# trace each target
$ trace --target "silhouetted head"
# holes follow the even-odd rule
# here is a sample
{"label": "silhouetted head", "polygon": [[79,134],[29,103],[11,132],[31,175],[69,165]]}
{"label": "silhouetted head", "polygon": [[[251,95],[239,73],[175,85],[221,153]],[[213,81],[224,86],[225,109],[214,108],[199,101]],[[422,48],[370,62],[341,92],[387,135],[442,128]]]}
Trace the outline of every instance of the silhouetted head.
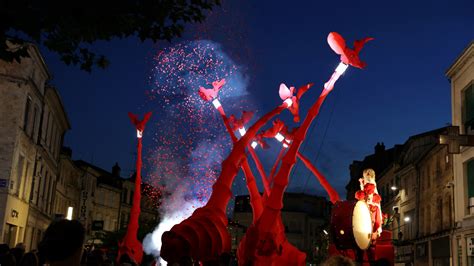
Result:
{"label": "silhouetted head", "polygon": [[122,266],[134,266],[138,264],[126,253],[122,255],[121,256],[119,260],[119,265]]}
{"label": "silhouetted head", "polygon": [[355,262],[348,258],[341,255],[335,255],[337,256],[332,256],[322,263],[322,266],[354,266],[356,265]]}
{"label": "silhouetted head", "polygon": [[44,236],[39,245],[39,251],[44,257],[47,263],[54,265],[79,265],[82,254],[85,235],[85,229],[79,221],[60,220],[52,223],[50,225],[45,232]]}
{"label": "silhouetted head", "polygon": [[25,253],[21,260],[19,264],[17,262],[17,265],[22,266],[38,266],[39,264],[39,260],[35,252],[27,252],[29,253]]}
{"label": "silhouetted head", "polygon": [[10,248],[9,248],[8,244],[0,244],[0,255],[4,255],[8,253],[9,253]]}

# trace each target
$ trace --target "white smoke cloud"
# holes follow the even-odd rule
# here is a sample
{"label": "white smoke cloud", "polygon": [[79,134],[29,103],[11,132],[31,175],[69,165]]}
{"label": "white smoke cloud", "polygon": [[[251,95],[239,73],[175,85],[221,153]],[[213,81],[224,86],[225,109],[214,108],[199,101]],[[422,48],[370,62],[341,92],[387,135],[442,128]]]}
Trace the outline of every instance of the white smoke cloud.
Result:
{"label": "white smoke cloud", "polygon": [[181,222],[190,216],[194,211],[196,209],[203,206],[203,203],[195,199],[186,199],[186,189],[183,187],[179,187],[177,191],[170,195],[166,200],[168,203],[162,210],[163,215],[161,221],[152,233],[147,234],[143,241],[143,248],[145,253],[153,256],[159,259],[159,265],[167,265],[165,261],[159,258],[162,244],[161,239],[163,233],[170,230],[175,225]]}

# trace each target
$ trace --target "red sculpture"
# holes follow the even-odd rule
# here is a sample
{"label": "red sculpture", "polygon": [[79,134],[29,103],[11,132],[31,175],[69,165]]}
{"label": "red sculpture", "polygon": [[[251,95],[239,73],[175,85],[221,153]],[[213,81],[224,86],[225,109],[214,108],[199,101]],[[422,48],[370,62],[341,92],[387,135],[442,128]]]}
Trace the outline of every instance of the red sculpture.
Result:
{"label": "red sculpture", "polygon": [[142,154],[142,137],[145,126],[151,116],[151,112],[145,113],[144,119],[140,121],[136,115],[129,113],[128,114],[137,131],[137,137],[138,141],[137,148],[136,175],[133,201],[126,233],[121,242],[119,240],[117,261],[118,263],[123,255],[127,255],[137,263],[140,264],[143,256],[143,250],[141,242],[137,238],[137,234],[139,226],[140,205],[141,199],[141,176]]}
{"label": "red sculpture", "polygon": [[288,104],[288,108],[293,115],[295,123],[300,121],[299,112],[299,100],[306,91],[312,86],[313,86],[313,83],[310,83],[303,86],[299,88],[296,96],[292,95],[294,94],[294,87],[290,87],[290,89],[283,83],[280,84],[279,92],[280,98]]}
{"label": "red sculpture", "polygon": [[[199,88],[199,95],[203,100],[212,102],[221,115],[227,130],[232,140],[233,147],[229,155],[222,163],[222,170],[214,185],[209,201],[205,206],[196,210],[190,217],[163,234],[161,256],[169,263],[178,263],[188,258],[205,264],[215,262],[221,254],[230,252],[230,238],[226,230],[227,220],[225,213],[226,207],[231,197],[231,188],[233,181],[239,170],[243,169],[251,201],[253,221],[239,245],[237,254],[239,265],[305,265],[306,255],[290,244],[286,238],[281,216],[281,210],[283,206],[283,196],[289,182],[289,175],[298,157],[310,169],[328,193],[331,201],[335,204],[341,202],[338,194],[324,177],[299,150],[311,124],[317,116],[324,101],[334,87],[335,83],[350,65],[360,68],[365,67],[365,63],[361,61],[358,55],[364,44],[373,38],[366,38],[361,41],[356,41],[354,50],[347,48],[344,40],[338,33],[329,33],[328,43],[335,52],[341,55],[341,62],[323,88],[318,98],[314,103],[300,126],[291,131],[279,120],[275,120],[273,127],[257,134],[259,130],[275,116],[287,108],[293,114],[295,123],[299,121],[299,101],[304,93],[311,87],[312,83],[302,86],[294,97],[295,88],[281,84],[279,93],[284,103],[263,116],[246,131],[245,126],[252,117],[251,112],[245,112],[240,120],[231,115],[228,119],[221,104],[217,99],[218,92],[225,84],[225,80],[215,81],[212,89]],[[268,145],[263,139],[273,137],[284,144],[268,177],[254,150],[259,143],[263,148]],[[254,176],[249,166],[246,154],[247,149],[253,159],[264,184],[264,192],[262,196],[256,185]],[[238,140],[234,133],[237,129],[243,136]]]}
{"label": "red sculpture", "polygon": [[362,69],[366,67],[366,63],[360,60],[359,55],[360,51],[367,42],[372,40],[375,38],[368,37],[361,39],[363,40],[358,40],[354,42],[354,48],[353,50],[346,46],[346,42],[342,36],[336,32],[331,32],[328,37],[328,42],[333,51],[337,54],[341,55],[340,60],[344,63]]}
{"label": "red sculpture", "polygon": [[220,79],[222,80],[212,82],[212,84],[213,88],[209,89],[203,88],[205,87],[200,87],[198,93],[199,91],[199,95],[203,100],[208,101],[212,100],[212,99],[216,98],[219,91],[225,83],[226,82],[225,79]]}

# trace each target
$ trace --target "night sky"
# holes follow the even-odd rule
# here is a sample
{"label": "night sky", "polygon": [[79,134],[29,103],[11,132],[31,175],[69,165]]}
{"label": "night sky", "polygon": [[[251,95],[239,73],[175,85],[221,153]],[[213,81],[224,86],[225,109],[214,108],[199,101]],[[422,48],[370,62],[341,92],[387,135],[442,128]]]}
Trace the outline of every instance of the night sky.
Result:
{"label": "night sky", "polygon": [[[369,66],[364,70],[349,68],[326,101],[301,151],[309,157],[343,196],[349,176],[348,167],[353,160],[360,160],[372,152],[376,142],[384,142],[387,148],[405,141],[409,136],[444,126],[451,122],[450,87],[445,71],[474,37],[474,1],[254,1],[224,0],[223,6],[214,10],[205,24],[189,26],[184,37],[173,43],[198,38],[219,42],[224,52],[244,69],[248,83],[247,92],[259,117],[279,104],[278,87],[281,82],[297,86],[314,81],[315,87],[302,98],[301,115],[306,112],[339,62],[339,57],[327,46],[326,37],[331,30],[339,32],[351,47],[354,40],[368,36],[375,37],[362,50],[361,57]],[[141,43],[135,38],[96,43],[92,48],[99,53],[104,53],[112,63],[106,70],[96,69],[90,74],[73,67],[68,67],[58,60],[58,56],[42,49],[47,64],[54,77],[51,83],[59,89],[72,126],[65,139],[65,145],[72,148],[74,158],[90,161],[105,169],[110,169],[116,161],[122,166],[123,175],[128,175],[134,167],[135,132],[126,115],[128,111],[143,113],[147,97],[144,93],[152,87],[149,77],[154,63],[152,58],[161,48],[173,45],[165,42],[154,44],[150,42]],[[297,165],[288,189],[292,191],[325,195],[313,177],[301,165]],[[152,150],[152,143],[146,136],[154,132],[145,132],[145,146]],[[237,186],[236,194],[245,193],[241,186]],[[287,111],[283,116],[288,121],[291,117]],[[161,119],[157,115],[151,119]]]}

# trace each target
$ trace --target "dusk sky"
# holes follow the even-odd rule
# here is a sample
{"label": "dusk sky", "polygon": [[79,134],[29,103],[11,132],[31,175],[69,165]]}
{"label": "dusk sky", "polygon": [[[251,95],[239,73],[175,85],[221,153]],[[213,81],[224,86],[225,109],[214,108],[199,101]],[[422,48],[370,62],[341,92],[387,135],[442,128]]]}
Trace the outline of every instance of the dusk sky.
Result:
{"label": "dusk sky", "polygon": [[[92,162],[105,169],[110,169],[115,162],[120,163],[124,176],[134,170],[135,132],[127,116],[128,110],[142,114],[148,110],[146,91],[152,89],[151,72],[155,63],[153,58],[162,48],[193,39],[204,39],[220,43],[222,50],[242,68],[247,83],[245,96],[259,117],[279,104],[278,87],[281,82],[297,87],[311,81],[316,84],[303,98],[300,113],[304,115],[339,62],[339,57],[329,48],[326,39],[329,32],[339,32],[351,47],[354,40],[369,36],[376,38],[362,49],[361,58],[369,65],[363,70],[349,68],[329,96],[301,150],[326,176],[331,184],[344,196],[349,174],[348,167],[353,160],[360,160],[372,153],[376,142],[384,142],[387,148],[403,143],[409,136],[444,126],[451,121],[450,84],[444,73],[461,52],[474,38],[474,0],[446,1],[253,1],[223,0],[223,7],[216,8],[203,25],[190,25],[184,37],[171,43],[141,43],[135,38],[98,43],[93,46],[94,50],[107,56],[112,63],[106,70],[96,69],[90,74],[60,62],[58,56],[42,49],[47,64],[54,77],[51,83],[59,89],[73,129],[66,134],[65,145],[72,148],[74,158]],[[289,187],[291,191],[325,195],[320,186],[302,165],[297,165]],[[153,149],[153,143],[148,137],[154,133],[145,131],[145,149]],[[156,111],[162,107],[158,102],[152,102]],[[289,112],[284,112],[285,121],[290,119]],[[243,187],[238,187],[236,193],[244,193]],[[151,119],[160,120],[159,114]]]}

